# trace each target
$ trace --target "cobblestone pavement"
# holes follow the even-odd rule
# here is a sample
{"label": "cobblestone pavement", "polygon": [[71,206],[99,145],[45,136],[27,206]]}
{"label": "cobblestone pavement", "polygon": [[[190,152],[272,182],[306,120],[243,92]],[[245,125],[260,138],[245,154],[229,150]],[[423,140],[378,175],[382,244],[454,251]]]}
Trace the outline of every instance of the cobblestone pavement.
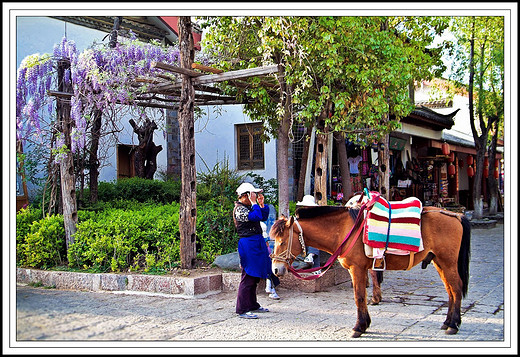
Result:
{"label": "cobblestone pavement", "polygon": [[380,305],[369,307],[372,323],[367,332],[359,339],[349,338],[357,315],[350,281],[316,293],[309,293],[277,288],[281,300],[270,300],[266,293],[259,293],[259,302],[272,311],[261,314],[258,320],[239,319],[234,312],[236,292],[224,292],[203,298],[182,298],[163,295],[67,291],[18,285],[16,291],[16,347],[29,347],[57,345],[65,341],[67,347],[81,346],[85,348],[96,346],[112,347],[128,342],[132,348],[150,347],[159,348],[216,348],[206,352],[214,352],[221,348],[258,348],[281,347],[305,348],[307,352],[318,346],[329,348],[324,353],[333,349],[379,347],[391,348],[377,353],[392,353],[392,349],[405,347],[404,353],[414,348],[449,348],[450,354],[472,347],[476,355],[495,348],[494,355],[517,347],[516,336],[512,342],[510,334],[511,313],[507,304],[511,296],[505,296],[511,280],[504,280],[504,224],[499,224],[493,229],[472,229],[472,252],[470,267],[470,282],[468,294],[462,303],[462,324],[458,335],[447,335],[440,329],[447,312],[447,293],[433,265],[422,271],[420,265],[407,272],[391,271],[384,272],[383,300]]}

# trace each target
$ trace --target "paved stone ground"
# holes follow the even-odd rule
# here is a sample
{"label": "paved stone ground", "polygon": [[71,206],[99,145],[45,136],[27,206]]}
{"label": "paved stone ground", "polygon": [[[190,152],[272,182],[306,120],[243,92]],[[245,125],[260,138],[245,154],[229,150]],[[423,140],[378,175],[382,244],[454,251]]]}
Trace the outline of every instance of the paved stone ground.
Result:
{"label": "paved stone ground", "polygon": [[[16,347],[41,347],[40,341],[59,343],[72,341],[82,346],[91,347],[94,342],[159,342],[159,347],[259,347],[290,346],[301,348],[321,346],[347,348],[384,347],[392,348],[407,347],[425,348],[450,347],[449,354],[458,353],[459,349],[477,347],[476,354],[494,348],[498,349],[517,348],[516,336],[513,342],[504,324],[511,321],[510,310],[504,306],[504,224],[499,224],[493,229],[472,229],[472,251],[469,292],[462,304],[462,324],[458,335],[447,335],[440,329],[447,311],[447,293],[433,265],[424,270],[417,266],[406,272],[387,271],[384,276],[382,304],[368,307],[373,322],[368,331],[359,339],[349,338],[357,316],[350,282],[331,287],[324,291],[309,293],[277,288],[281,301],[270,300],[265,293],[259,293],[259,303],[272,310],[256,320],[239,319],[234,312],[236,292],[224,292],[203,298],[182,298],[165,295],[67,291],[18,285],[16,293]],[[392,350],[377,350],[385,355]],[[114,343],[102,346],[114,347]]]}

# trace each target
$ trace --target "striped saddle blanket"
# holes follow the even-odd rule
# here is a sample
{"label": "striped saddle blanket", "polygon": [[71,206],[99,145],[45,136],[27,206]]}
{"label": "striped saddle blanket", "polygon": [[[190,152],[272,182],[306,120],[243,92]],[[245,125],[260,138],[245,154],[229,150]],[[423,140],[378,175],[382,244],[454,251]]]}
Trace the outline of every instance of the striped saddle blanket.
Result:
{"label": "striped saddle blanket", "polygon": [[422,241],[420,224],[422,208],[422,202],[413,196],[402,201],[396,201],[388,202],[384,198],[380,197],[369,212],[365,225],[363,240],[364,243],[373,248],[385,248],[385,247],[407,251],[417,252],[422,250]]}

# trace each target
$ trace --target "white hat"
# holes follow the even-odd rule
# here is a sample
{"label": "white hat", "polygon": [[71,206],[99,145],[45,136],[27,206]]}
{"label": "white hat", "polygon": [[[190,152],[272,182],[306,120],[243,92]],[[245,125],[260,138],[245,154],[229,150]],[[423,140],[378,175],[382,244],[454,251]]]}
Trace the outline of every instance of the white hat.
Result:
{"label": "white hat", "polygon": [[263,189],[259,189],[255,188],[251,183],[244,182],[246,183],[242,183],[236,190],[236,193],[240,196],[245,193],[248,192],[254,192],[256,193],[263,192]]}
{"label": "white hat", "polygon": [[297,206],[318,206],[318,204],[316,204],[313,196],[311,195],[305,195],[302,200],[302,201],[296,203]]}

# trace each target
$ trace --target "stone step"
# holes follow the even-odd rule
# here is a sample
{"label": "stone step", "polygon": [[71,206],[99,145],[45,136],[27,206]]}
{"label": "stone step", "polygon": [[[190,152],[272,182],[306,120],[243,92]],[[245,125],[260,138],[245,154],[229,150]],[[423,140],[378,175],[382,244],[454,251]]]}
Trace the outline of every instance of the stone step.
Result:
{"label": "stone step", "polygon": [[[24,284],[37,284],[41,286],[63,290],[92,291],[102,291],[175,295],[183,297],[202,297],[224,291],[237,291],[241,276],[240,272],[209,273],[205,275],[196,277],[184,277],[160,275],[125,274],[103,273],[89,273],[39,270],[37,269],[17,268],[16,282]],[[317,292],[332,286],[340,284],[350,280],[349,272],[338,265],[334,265],[321,277],[314,280],[302,280],[295,277],[291,274],[280,278],[280,287],[292,290],[297,290],[305,292]],[[258,289],[265,289],[265,280],[258,285]]]}

